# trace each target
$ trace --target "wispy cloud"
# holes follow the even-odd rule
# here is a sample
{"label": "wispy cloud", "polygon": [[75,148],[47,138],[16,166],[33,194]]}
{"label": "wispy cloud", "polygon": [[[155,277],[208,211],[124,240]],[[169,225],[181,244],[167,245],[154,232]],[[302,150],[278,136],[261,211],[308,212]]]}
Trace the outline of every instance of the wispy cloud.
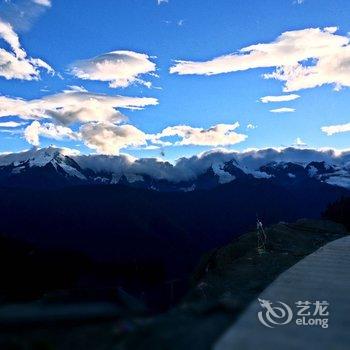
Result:
{"label": "wispy cloud", "polygon": [[157,4],[160,5],[163,3],[167,3],[170,1],[168,0],[157,0]]}
{"label": "wispy cloud", "polygon": [[60,93],[46,96],[40,99],[26,100],[19,98],[13,98],[0,96],[0,117],[17,116],[23,119],[29,120],[42,119],[52,119],[58,122],[66,125],[74,123],[82,123],[98,121],[113,122],[121,122],[127,118],[117,109],[121,108],[130,109],[140,109],[146,106],[159,104],[156,98],[151,98],[120,96],[115,96],[91,93],[80,88],[74,87]]}
{"label": "wispy cloud", "polygon": [[274,42],[253,45],[243,48],[236,53],[218,57],[208,61],[194,61],[178,60],[170,69],[170,73],[184,75],[188,74],[207,75],[212,75],[246,70],[256,68],[262,68],[275,67],[275,72],[263,75],[265,79],[275,79],[285,82],[284,91],[288,92],[320,86],[327,84],[334,84],[336,89],[346,86],[350,86],[350,67],[348,63],[350,59],[350,37],[336,34],[338,27],[327,27],[325,28],[311,28],[300,30],[284,32]]}
{"label": "wispy cloud", "polygon": [[19,122],[12,121],[9,121],[5,122],[0,122],[0,128],[16,128],[24,125],[27,123]]}
{"label": "wispy cloud", "polygon": [[35,3],[42,6],[51,7],[52,3],[51,5],[51,0],[31,0]]}
{"label": "wispy cloud", "polygon": [[270,112],[275,113],[290,113],[295,112],[295,109],[293,108],[281,107],[283,108],[274,109],[270,110]]}
{"label": "wispy cloud", "polygon": [[267,96],[260,98],[260,100],[262,103],[279,102],[286,102],[298,99],[301,96],[294,94],[288,94],[290,95],[274,96]]}
{"label": "wispy cloud", "polygon": [[21,47],[18,35],[17,34],[9,23],[5,22],[0,19],[0,37],[10,46],[12,51],[9,51],[3,48],[0,48],[0,77],[4,77],[5,79],[38,80],[40,77],[40,70],[44,69],[51,74],[55,73],[51,66],[41,59],[28,57],[26,51]]}
{"label": "wispy cloud", "polygon": [[339,133],[350,132],[350,123],[345,123],[347,124],[342,124],[326,126],[322,127],[321,130],[329,136]]}

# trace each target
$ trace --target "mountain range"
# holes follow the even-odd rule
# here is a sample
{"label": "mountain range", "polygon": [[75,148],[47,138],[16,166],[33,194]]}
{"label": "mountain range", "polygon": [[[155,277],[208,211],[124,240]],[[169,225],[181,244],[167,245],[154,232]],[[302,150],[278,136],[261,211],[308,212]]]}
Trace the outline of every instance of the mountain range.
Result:
{"label": "mountain range", "polygon": [[332,151],[303,150],[292,148],[279,151],[272,149],[240,153],[219,151],[213,151],[189,158],[183,158],[173,164],[163,160],[152,158],[138,159],[125,155],[115,156],[93,155],[78,155],[63,149],[50,147],[41,149],[34,149],[18,153],[0,155],[0,186],[8,186],[36,188],[53,188],[77,185],[95,185],[99,184],[108,185],[116,184],[145,189],[168,192],[174,191],[185,192],[211,189],[226,183],[242,180],[266,179],[271,182],[286,186],[290,186],[311,179],[332,185],[350,189],[350,153],[345,152],[337,155]]}

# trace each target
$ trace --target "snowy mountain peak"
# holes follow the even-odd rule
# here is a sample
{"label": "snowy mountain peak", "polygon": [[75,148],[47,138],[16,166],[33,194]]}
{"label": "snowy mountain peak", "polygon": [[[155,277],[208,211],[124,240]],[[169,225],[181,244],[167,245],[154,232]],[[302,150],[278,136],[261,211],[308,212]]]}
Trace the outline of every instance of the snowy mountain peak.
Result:
{"label": "snowy mountain peak", "polygon": [[6,166],[11,165],[17,166],[21,164],[28,163],[29,166],[44,166],[49,163],[55,161],[59,163],[64,161],[65,158],[75,154],[70,151],[53,147],[42,148],[40,149],[35,147],[29,150],[17,153],[4,154],[0,155],[0,166]]}
{"label": "snowy mountain peak", "polygon": [[74,177],[85,180],[86,178],[78,164],[73,159],[69,157],[72,153],[65,150],[52,147],[39,149],[35,148],[24,152],[1,155],[0,158],[0,168],[5,169],[11,169],[11,173],[17,175],[23,173],[28,169],[33,168],[41,168],[51,166],[61,175]]}

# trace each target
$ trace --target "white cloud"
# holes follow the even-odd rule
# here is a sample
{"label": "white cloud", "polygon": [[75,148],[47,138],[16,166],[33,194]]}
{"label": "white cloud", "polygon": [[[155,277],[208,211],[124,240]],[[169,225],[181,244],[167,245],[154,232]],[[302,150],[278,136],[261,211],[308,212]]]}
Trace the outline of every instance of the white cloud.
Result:
{"label": "white cloud", "polygon": [[251,123],[249,123],[248,125],[247,123],[247,127],[246,125],[247,129],[251,129],[252,130],[257,128],[257,126]]}
{"label": "white cloud", "polygon": [[86,145],[90,148],[95,149],[98,153],[110,155],[114,155],[119,154],[120,149],[131,146],[141,146],[147,144],[147,135],[132,125],[117,125],[110,123],[90,123],[83,125],[80,129],[81,137]]}
{"label": "white cloud", "polygon": [[346,124],[333,125],[329,126],[325,126],[320,129],[329,136],[339,133],[348,132],[350,132],[350,123],[346,123]]}
{"label": "white cloud", "polygon": [[[107,122],[93,122],[84,124],[80,128],[79,133],[74,134],[90,148],[95,149],[97,153],[113,155],[119,154],[120,150],[124,148],[136,147],[144,149],[153,149],[160,146],[182,146],[186,145],[209,146],[226,146],[235,144],[244,141],[248,136],[234,132],[234,130],[239,127],[238,123],[230,125],[224,124],[219,124],[207,129],[198,128],[182,125],[165,128],[164,130],[157,134],[147,134],[131,125],[118,125]],[[179,137],[181,140],[164,141],[162,138]]]}
{"label": "white cloud", "polygon": [[167,3],[170,1],[168,0],[157,0],[157,4],[160,5],[163,3]]}
{"label": "white cloud", "polygon": [[262,103],[279,102],[286,102],[298,99],[301,96],[294,94],[288,94],[290,95],[274,96],[267,96],[260,98],[260,100]]}
{"label": "white cloud", "polygon": [[40,142],[39,141],[39,137],[41,136],[57,140],[61,140],[67,138],[73,140],[79,139],[79,135],[70,129],[70,128],[59,125],[56,125],[52,123],[45,123],[41,124],[37,121],[33,121],[24,131],[24,136],[28,143],[33,144],[31,145],[39,146]]}
{"label": "white cloud", "polygon": [[12,52],[8,51],[3,48],[0,48],[0,76],[6,79],[37,80],[40,78],[40,69],[44,69],[53,75],[54,71],[45,61],[38,58],[33,58],[27,57],[27,54],[20,44],[19,38],[10,24],[5,22],[0,19],[0,38],[7,42],[11,48]]}
{"label": "white cloud", "polygon": [[39,135],[40,123],[36,121],[35,121],[25,129],[24,134],[24,136],[27,142],[33,145],[37,146],[40,144],[39,139]]}
{"label": "white cloud", "polygon": [[136,83],[151,87],[151,82],[141,79],[140,76],[149,73],[155,72],[157,66],[150,59],[149,55],[128,51],[114,51],[90,59],[82,60],[73,63],[71,67],[71,73],[81,79],[103,81],[109,82],[109,86],[113,88],[121,87],[125,87]]}
{"label": "white cloud", "polygon": [[51,7],[51,0],[31,0],[35,3],[42,6]]}
{"label": "white cloud", "polygon": [[3,127],[10,128],[15,128],[23,125],[26,123],[22,123],[13,121],[9,121],[7,122],[0,122],[0,127],[3,128]]}
{"label": "white cloud", "polygon": [[[34,122],[25,129],[25,137],[30,144],[38,145],[40,136],[57,139],[66,138],[82,140],[86,145],[100,153],[111,154],[118,154],[121,148],[130,147],[168,146],[197,145],[207,146],[232,145],[244,141],[248,136],[235,132],[240,124],[219,124],[207,129],[199,128],[183,125],[169,127],[157,134],[147,134],[131,125],[115,125],[126,121],[126,117],[119,112],[118,108],[140,109],[148,105],[154,105],[158,104],[158,99],[120,96],[112,96],[100,94],[93,94],[81,87],[73,86],[61,93],[46,96],[40,99],[28,100],[0,96],[0,117],[17,116],[26,120],[34,120]],[[81,124],[79,133],[75,133],[64,125],[75,124]],[[180,141],[164,141],[163,138],[172,137],[178,137]],[[50,119],[54,122],[41,124],[37,121]]]}
{"label": "white cloud", "polygon": [[[214,126],[208,129],[196,128],[184,125],[169,127],[157,134],[147,134],[131,125],[118,125],[111,123],[102,122],[84,124],[79,131],[80,139],[90,148],[95,149],[98,153],[103,154],[116,155],[123,148],[137,147],[144,149],[153,149],[160,146],[182,146],[186,145],[209,146],[226,146],[235,144],[244,141],[248,136],[236,133],[234,130],[239,127],[238,122],[232,125],[220,124]],[[169,137],[179,137],[181,140],[164,141],[163,139]]]}
{"label": "white cloud", "polygon": [[0,20],[0,37],[9,44],[11,48],[15,54],[18,58],[25,58],[26,55],[25,51],[21,48],[18,35],[13,31],[12,26],[8,23],[4,22]]}
{"label": "white cloud", "polygon": [[312,88],[326,84],[334,84],[337,90],[344,86],[350,86],[350,67],[349,63],[350,57],[350,37],[336,34],[338,27],[327,27],[325,28],[313,28],[284,32],[276,40],[269,43],[252,45],[241,49],[238,53],[234,53],[202,62],[178,60],[175,65],[170,68],[170,73],[176,73],[182,75],[187,74],[210,75],[246,70],[256,68],[263,68],[276,67],[275,72],[263,75],[267,79],[276,79],[285,82],[284,91],[289,92],[308,88]]}
{"label": "white cloud", "polygon": [[294,142],[294,146],[299,147],[307,146],[307,144],[299,137],[297,137]]}
{"label": "white cloud", "polygon": [[146,106],[151,105],[155,105],[159,102],[154,98],[130,97],[117,95],[113,96],[108,95],[91,93],[76,87],[72,88],[61,93],[46,96],[40,99],[29,100],[25,100],[18,98],[11,98],[0,95],[0,117],[14,116],[18,116],[23,119],[35,119],[50,118],[64,124],[79,122],[105,121],[112,122],[121,122],[127,118],[117,110],[118,108],[135,109],[141,109]]}
{"label": "white cloud", "polygon": [[[152,141],[155,143],[159,143],[165,145],[187,145],[210,146],[226,146],[236,144],[245,140],[247,136],[243,134],[236,133],[235,130],[239,127],[239,123],[232,124],[218,124],[207,129],[199,128],[183,125],[173,126],[165,128],[162,132],[152,136]],[[176,136],[182,140],[171,143],[162,140],[163,138]]]}
{"label": "white cloud", "polygon": [[[115,125],[126,121],[127,119],[118,109],[122,108],[136,110],[149,105],[155,105],[159,102],[154,98],[130,97],[118,95],[114,96],[90,93],[81,87],[71,85],[70,89],[57,94],[46,96],[40,99],[28,100],[0,96],[0,117],[16,116],[25,120],[34,120],[24,131],[25,138],[29,143],[38,146],[40,136],[60,140],[64,138],[82,141],[89,147],[96,150],[100,153],[117,154],[121,148],[129,146],[140,146],[145,144],[146,134],[130,125]],[[65,125],[76,124],[80,125],[80,131],[76,133]],[[39,123],[40,119],[47,120],[52,120],[52,122]],[[8,122],[3,122],[4,126],[9,126]]]}
{"label": "white cloud", "polygon": [[282,108],[274,109],[270,110],[270,112],[275,113],[290,113],[295,112],[295,109],[291,108],[284,107]]}

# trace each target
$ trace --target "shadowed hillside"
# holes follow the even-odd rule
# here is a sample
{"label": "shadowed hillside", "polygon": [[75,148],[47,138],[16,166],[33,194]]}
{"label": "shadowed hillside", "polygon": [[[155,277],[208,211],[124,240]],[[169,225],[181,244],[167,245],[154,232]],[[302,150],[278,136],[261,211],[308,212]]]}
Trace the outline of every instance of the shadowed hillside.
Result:
{"label": "shadowed hillside", "polygon": [[349,231],[350,229],[350,197],[342,197],[342,198],[333,203],[329,205],[323,215],[326,218],[342,224],[346,226]]}
{"label": "shadowed hillside", "polygon": [[[281,220],[292,221],[302,217],[319,218],[326,205],[343,195],[347,190],[310,179],[300,184],[289,187],[280,186],[266,179],[249,180],[238,181],[205,191],[168,193],[132,188],[120,185],[108,186],[74,187],[51,190],[17,189],[0,189],[0,208],[1,230],[8,238],[30,245],[17,248],[23,253],[9,249],[4,241],[3,267],[9,263],[16,267],[17,283],[7,285],[14,290],[24,285],[28,295],[55,289],[76,288],[93,288],[122,286],[139,297],[144,296],[151,305],[164,308],[178,299],[186,289],[188,276],[204,252],[227,243],[246,230],[255,227],[256,215],[267,225]],[[168,280],[179,280],[175,294],[171,295]],[[50,271],[58,277],[50,278]],[[64,275],[64,270],[69,270],[69,274]]]}

